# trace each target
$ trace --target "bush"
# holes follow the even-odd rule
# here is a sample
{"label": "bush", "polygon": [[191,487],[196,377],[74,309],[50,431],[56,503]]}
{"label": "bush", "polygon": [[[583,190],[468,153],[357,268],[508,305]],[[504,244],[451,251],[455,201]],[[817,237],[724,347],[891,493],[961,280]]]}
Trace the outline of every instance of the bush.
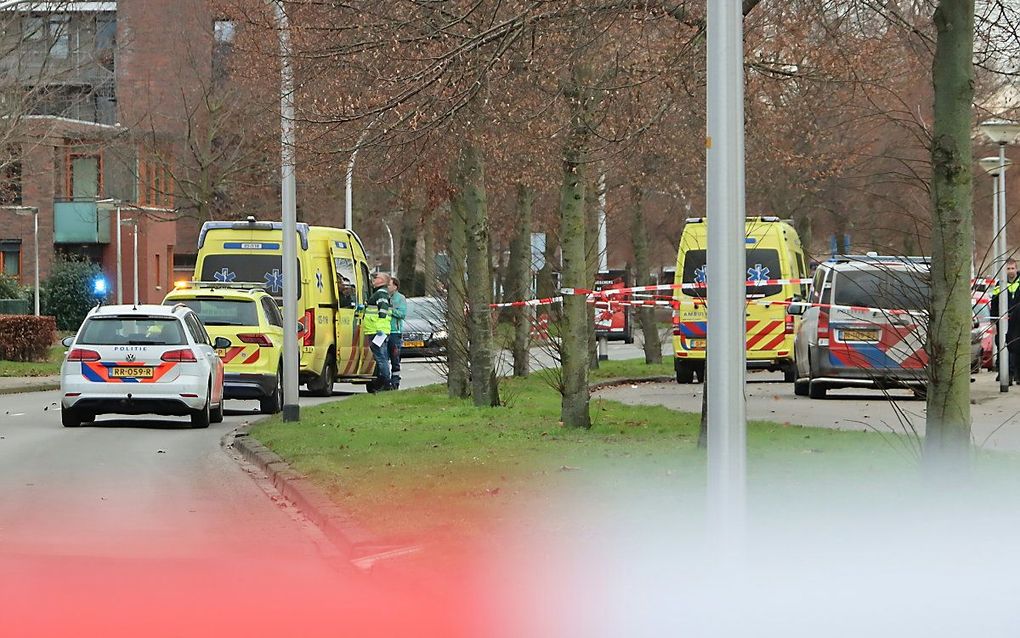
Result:
{"label": "bush", "polygon": [[18,282],[17,279],[6,274],[0,272],[0,299],[22,299],[24,296],[24,292]]}
{"label": "bush", "polygon": [[88,311],[96,302],[92,292],[95,279],[103,274],[100,267],[93,263],[83,260],[62,258],[54,262],[47,280],[42,300],[43,312],[56,318],[57,329],[70,331],[78,329]]}
{"label": "bush", "polygon": [[14,361],[45,361],[48,356],[48,352],[55,339],[56,333],[56,323],[54,317],[48,316],[37,317],[32,315],[0,315],[0,359]]}

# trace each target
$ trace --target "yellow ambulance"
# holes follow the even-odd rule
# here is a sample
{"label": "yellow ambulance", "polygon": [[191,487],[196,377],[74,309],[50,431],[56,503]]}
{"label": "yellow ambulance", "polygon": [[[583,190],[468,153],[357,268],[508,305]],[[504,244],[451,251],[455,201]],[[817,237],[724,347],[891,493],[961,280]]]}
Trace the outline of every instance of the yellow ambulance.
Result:
{"label": "yellow ambulance", "polygon": [[[766,283],[772,280],[805,279],[809,277],[804,251],[799,236],[790,222],[773,216],[746,217],[745,232],[747,281],[753,285],[747,285],[746,326],[746,353],[748,369],[763,369],[783,372],[786,382],[795,381],[794,338],[798,317],[786,314],[787,304],[771,304],[807,297],[808,284]],[[678,251],[675,282],[688,285],[674,290],[673,338],[674,364],[677,383],[688,383],[704,379],[707,335],[707,310],[703,302],[707,296],[707,289],[697,285],[706,283],[707,227],[706,218],[688,218],[683,230]]]}
{"label": "yellow ambulance", "polygon": [[[334,381],[367,382],[373,378],[375,365],[369,345],[369,336],[362,334],[361,325],[365,311],[365,303],[370,295],[371,278],[364,248],[358,236],[351,230],[314,226],[298,223],[297,252],[298,306],[295,311],[304,331],[300,336],[299,380],[314,396],[330,396]],[[259,221],[250,216],[244,221],[210,221],[203,225],[199,237],[195,274],[195,280],[224,283],[239,282],[257,282],[282,306],[283,268],[291,266],[282,264],[282,223]]]}

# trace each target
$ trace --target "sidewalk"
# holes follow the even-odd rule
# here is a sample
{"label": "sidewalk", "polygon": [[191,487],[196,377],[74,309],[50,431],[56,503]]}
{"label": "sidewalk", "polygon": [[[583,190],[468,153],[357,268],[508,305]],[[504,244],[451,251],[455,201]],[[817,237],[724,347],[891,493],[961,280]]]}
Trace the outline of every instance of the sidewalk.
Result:
{"label": "sidewalk", "polygon": [[0,377],[0,395],[16,393],[41,391],[58,389],[60,384],[60,379],[59,375],[52,375],[48,376],[26,377]]}
{"label": "sidewalk", "polygon": [[[827,399],[817,400],[794,396],[792,384],[782,382],[778,375],[766,373],[748,373],[746,391],[748,420],[765,420],[796,425],[847,430],[865,430],[902,433],[911,426],[923,435],[926,406],[924,401],[913,398],[908,391],[891,391],[892,402],[879,391],[847,389],[830,391]],[[972,436],[975,445],[990,450],[1020,452],[1020,386],[1011,386],[1008,393],[1001,393],[994,373],[983,372],[976,375],[971,387]],[[617,387],[598,391],[597,396],[631,404],[655,404],[682,411],[701,413],[702,385],[679,385],[675,383],[650,383]],[[902,421],[906,418],[910,426]]]}

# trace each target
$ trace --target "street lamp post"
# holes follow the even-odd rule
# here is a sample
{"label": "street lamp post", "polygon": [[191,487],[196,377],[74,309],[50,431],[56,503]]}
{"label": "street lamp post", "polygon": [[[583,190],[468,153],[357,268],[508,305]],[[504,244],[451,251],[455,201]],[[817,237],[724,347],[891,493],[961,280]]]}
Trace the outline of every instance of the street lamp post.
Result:
{"label": "street lamp post", "polygon": [[39,237],[38,208],[33,206],[16,206],[7,208],[12,211],[18,216],[33,215],[33,233],[34,255],[34,316],[40,316],[40,268]]}
{"label": "street lamp post", "polygon": [[348,231],[353,229],[353,207],[352,203],[353,187],[353,173],[355,165],[356,157],[371,128],[382,116],[384,112],[380,112],[364,130],[359,137],[349,159],[346,175],[345,206],[345,227]]}
{"label": "street lamp post", "polygon": [[1005,202],[1005,174],[1007,163],[1005,156],[1005,146],[1015,140],[1020,133],[1020,123],[999,119],[984,121],[980,126],[981,131],[993,142],[997,143],[999,147],[997,183],[998,182],[997,205],[1000,227],[997,234],[998,240],[998,260],[997,279],[999,283],[999,312],[997,331],[1000,336],[999,361],[999,374],[1000,392],[1008,392],[1010,380],[1010,365],[1006,337],[1008,329],[1008,284],[1006,270],[1006,263],[1009,251],[1007,236],[1007,225],[1008,217]]}
{"label": "street lamp post", "polygon": [[139,294],[139,277],[138,254],[138,223],[136,219],[121,220],[120,225],[133,228],[133,234],[132,238],[133,242],[132,254],[133,258],[133,295],[132,297],[134,305],[140,303]]}
{"label": "street lamp post", "polygon": [[[992,253],[992,263],[994,272],[998,273],[1005,253],[1001,242],[1002,222],[999,207],[999,182],[998,177],[1001,171],[1008,167],[1012,163],[1007,161],[1004,168],[1000,170],[1000,158],[996,156],[982,158],[979,162],[982,168],[992,177],[993,195],[992,202],[993,220],[991,249]],[[997,356],[1000,380],[1005,377],[1006,368],[1001,351],[1005,349],[1005,340],[1000,332],[998,339]],[[1007,391],[1002,388],[1008,386],[1008,382],[1004,387],[1000,381],[1000,391]]]}
{"label": "street lamp post", "polygon": [[394,248],[394,242],[393,235],[389,226],[387,222],[383,221],[384,226],[388,234],[389,238],[390,267],[390,275],[394,276],[397,274],[395,269]]}
{"label": "street lamp post", "polygon": [[283,355],[283,404],[282,417],[284,422],[295,422],[300,420],[300,409],[298,399],[297,286],[297,274],[294,265],[297,260],[296,187],[294,151],[294,83],[290,41],[289,22],[282,0],[274,0],[273,4],[278,28],[281,60],[281,174],[283,297],[284,340]]}
{"label": "street lamp post", "polygon": [[[597,189],[598,193],[598,256],[599,272],[608,272],[607,232],[606,219],[606,175],[603,171],[599,177]],[[608,360],[608,337],[604,334],[598,339],[597,356],[599,361]]]}
{"label": "street lamp post", "polygon": [[116,300],[118,305],[123,304],[122,249],[122,228],[121,207],[118,205],[116,209]]}

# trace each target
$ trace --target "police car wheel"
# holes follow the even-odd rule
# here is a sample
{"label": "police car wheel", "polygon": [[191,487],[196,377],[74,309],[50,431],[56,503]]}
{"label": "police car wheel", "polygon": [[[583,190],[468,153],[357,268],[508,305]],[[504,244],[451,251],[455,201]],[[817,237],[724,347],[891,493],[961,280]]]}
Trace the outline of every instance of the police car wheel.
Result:
{"label": "police car wheel", "polygon": [[797,396],[808,396],[809,390],[809,380],[795,380],[794,383],[794,394]]}
{"label": "police car wheel", "polygon": [[61,412],[61,419],[63,427],[79,427],[82,422],[82,415],[72,409],[63,409]]}

